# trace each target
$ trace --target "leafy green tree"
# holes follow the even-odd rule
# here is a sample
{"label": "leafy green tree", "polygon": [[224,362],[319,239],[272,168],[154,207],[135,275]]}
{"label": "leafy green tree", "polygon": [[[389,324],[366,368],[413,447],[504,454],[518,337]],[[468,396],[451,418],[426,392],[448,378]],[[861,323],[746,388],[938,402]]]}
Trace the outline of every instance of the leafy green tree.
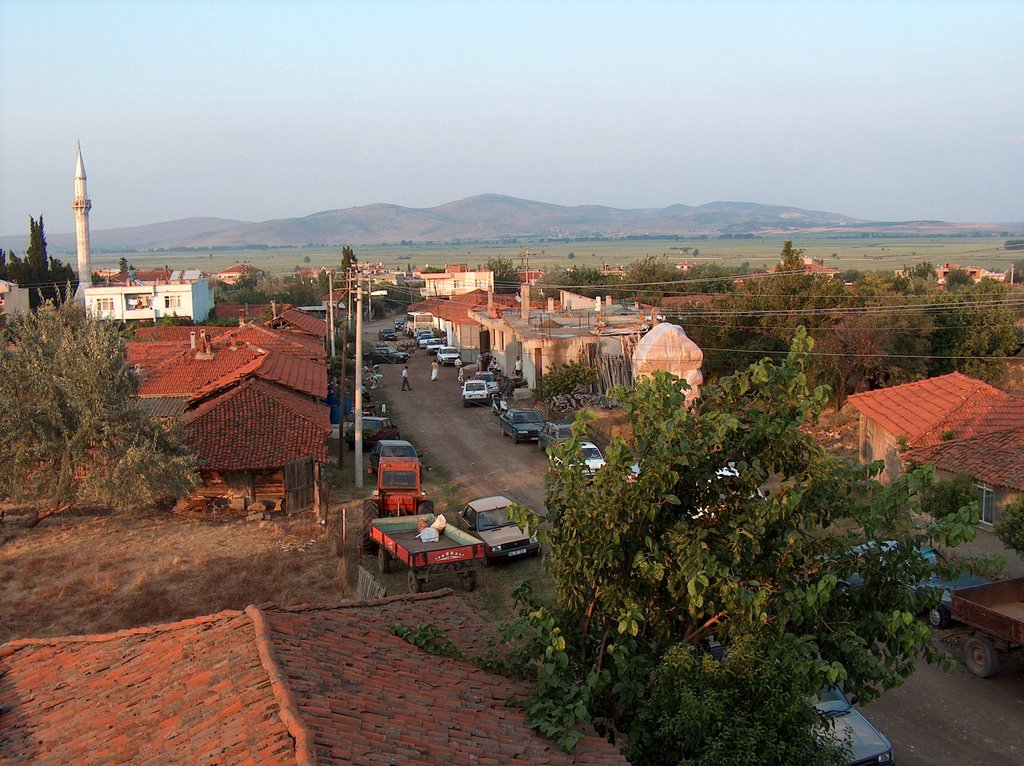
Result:
{"label": "leafy green tree", "polygon": [[974,284],[973,278],[966,270],[955,268],[947,272],[945,280],[946,289],[955,290],[968,287]]}
{"label": "leafy green tree", "polygon": [[194,459],[184,447],[178,430],[149,420],[130,402],[138,387],[134,372],[124,364],[124,341],[116,325],[87,317],[71,300],[59,305],[45,303],[36,311],[18,318],[10,324],[0,357],[0,400],[6,404],[0,411],[0,499],[39,504],[36,521],[55,511],[87,502],[121,508],[143,507],[165,497],[181,497],[196,484]]}
{"label": "leafy green tree", "polygon": [[511,259],[501,258],[490,258],[483,267],[493,272],[494,288],[495,293],[513,294],[519,291],[521,284],[519,270]]}
{"label": "leafy green tree", "polygon": [[1011,273],[1008,280],[1011,284],[1024,284],[1024,259],[1020,260],[1015,260],[1012,264]]}
{"label": "leafy green tree", "polygon": [[980,282],[938,295],[938,302],[949,305],[933,315],[934,330],[931,336],[931,352],[934,357],[929,364],[929,375],[939,375],[955,370],[994,384],[1001,382],[1007,372],[1005,358],[1016,352],[1018,345],[1014,312],[1005,302],[1009,288],[1004,284],[991,279],[984,279]]}
{"label": "leafy green tree", "polygon": [[346,245],[342,248],[341,261],[341,271],[343,275],[348,273],[349,271],[358,261],[351,246]]}
{"label": "leafy green tree", "polygon": [[575,264],[567,268],[556,267],[546,271],[544,275],[537,283],[544,298],[553,298],[558,299],[560,289],[567,289],[578,294],[590,297],[595,297],[606,294],[608,286],[613,286],[619,282],[618,278],[604,274],[601,270],[588,266]]}
{"label": "leafy green tree", "polygon": [[129,264],[127,258],[123,255],[119,260],[118,264],[118,268],[120,273],[126,273],[129,269]]}
{"label": "leafy green tree", "polygon": [[623,286],[618,295],[646,303],[658,302],[668,292],[678,291],[678,287],[670,283],[679,281],[681,277],[673,262],[664,257],[649,255],[635,261],[626,268],[621,279]]}
{"label": "leafy green tree", "polygon": [[77,286],[77,278],[72,268],[59,260],[48,256],[42,215],[38,220],[30,217],[30,229],[29,244],[22,259],[11,253],[6,268],[8,280],[30,289],[30,306],[34,309],[47,300],[55,301],[63,299],[66,286],[70,284],[73,288]]}
{"label": "leafy green tree", "polygon": [[[739,667],[732,691],[753,683],[760,697],[776,699],[756,724],[783,737],[813,719],[794,719],[794,711],[826,683],[839,683],[866,702],[911,675],[919,656],[938,661],[926,624],[914,616],[939,596],[914,594],[905,585],[928,571],[916,547],[925,540],[952,547],[973,536],[977,508],[950,509],[921,531],[915,526],[916,496],[929,482],[929,468],[916,469],[886,487],[872,480],[868,469],[831,456],[800,429],[817,415],[830,394],[824,388],[809,389],[806,368],[810,339],[799,329],[789,356],[780,363],[765,359],[706,388],[692,412],[685,405],[685,387],[676,377],[660,372],[630,390],[617,391],[633,433],[630,441],[615,436],[605,453],[607,463],[590,482],[579,469],[584,423],[578,420],[573,441],[556,447],[547,482],[546,521],[522,508],[517,520],[538,531],[548,547],[556,604],[530,600],[515,630],[528,638],[521,660],[537,679],[526,709],[529,722],[567,747],[574,745],[576,724],[588,720],[625,738],[627,754],[635,763],[664,763],[662,752],[675,753],[674,763],[694,763],[720,739],[741,744],[748,719],[721,705],[706,710],[706,724],[695,728],[664,709],[667,682],[680,691],[696,689],[708,672],[682,660],[689,652],[699,658],[712,637],[729,648],[749,644],[763,656],[746,671]],[[790,764],[788,753],[722,753],[716,764]],[[756,675],[775,662],[787,682],[772,691]],[[840,587],[856,571],[865,582],[862,588]],[[866,544],[878,540],[898,541],[892,550]],[[769,481],[776,488],[770,498],[760,492]]]}
{"label": "leafy green tree", "polygon": [[537,399],[548,400],[558,395],[571,393],[579,389],[587,389],[598,381],[597,369],[583,362],[571,362],[556,366],[544,374],[536,391]]}
{"label": "leafy green tree", "polygon": [[1015,501],[1002,510],[994,529],[995,534],[1002,542],[1020,555],[1024,556],[1024,494]]}
{"label": "leafy green tree", "polygon": [[937,272],[933,264],[929,261],[925,261],[903,270],[909,278],[916,278],[934,281],[937,279]]}

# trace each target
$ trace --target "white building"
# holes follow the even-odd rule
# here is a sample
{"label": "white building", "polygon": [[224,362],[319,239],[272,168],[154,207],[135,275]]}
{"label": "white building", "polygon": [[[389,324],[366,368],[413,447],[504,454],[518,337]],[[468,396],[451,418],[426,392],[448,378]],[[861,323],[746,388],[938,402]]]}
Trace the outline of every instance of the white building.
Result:
{"label": "white building", "polygon": [[14,315],[28,313],[30,309],[28,288],[21,288],[16,284],[4,280],[0,280],[0,314]]}
{"label": "white building", "polygon": [[118,321],[135,320],[154,321],[163,317],[177,316],[202,321],[208,317],[214,306],[213,286],[197,272],[182,272],[174,271],[168,280],[145,283],[133,281],[128,285],[91,286],[84,290],[87,311],[96,318]]}
{"label": "white building", "polygon": [[494,287],[493,271],[484,269],[480,270],[470,270],[465,264],[448,264],[444,273],[421,273],[417,275],[425,282],[421,293],[425,297],[448,297],[465,294],[477,290],[488,292],[493,291]]}

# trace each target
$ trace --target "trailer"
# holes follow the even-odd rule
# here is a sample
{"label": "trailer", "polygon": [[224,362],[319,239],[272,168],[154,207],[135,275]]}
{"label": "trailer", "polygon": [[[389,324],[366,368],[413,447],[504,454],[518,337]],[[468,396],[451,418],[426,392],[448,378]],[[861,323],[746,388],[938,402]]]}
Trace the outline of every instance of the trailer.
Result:
{"label": "trailer", "polygon": [[417,537],[420,518],[428,525],[432,524],[436,517],[432,514],[416,516],[405,516],[375,519],[370,522],[369,531],[372,540],[378,544],[378,567],[381,573],[391,572],[391,562],[396,559],[407,565],[409,592],[419,593],[432,576],[441,573],[453,574],[459,578],[465,590],[473,591],[477,583],[476,560],[484,558],[487,546],[478,538],[451,525],[446,526],[437,542],[424,542]]}
{"label": "trailer", "polygon": [[998,651],[1008,652],[1024,645],[1024,577],[955,590],[952,595],[951,617],[972,629],[972,635],[964,644],[964,662],[969,670],[980,677],[988,677],[994,674],[998,666]]}

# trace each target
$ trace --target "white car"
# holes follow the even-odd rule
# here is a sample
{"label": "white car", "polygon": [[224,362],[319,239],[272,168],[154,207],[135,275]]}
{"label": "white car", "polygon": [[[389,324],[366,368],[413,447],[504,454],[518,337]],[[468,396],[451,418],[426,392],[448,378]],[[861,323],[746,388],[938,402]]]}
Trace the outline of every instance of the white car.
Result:
{"label": "white car", "polygon": [[[595,476],[598,470],[605,465],[605,459],[596,444],[588,441],[581,442],[582,463],[581,469],[584,474],[591,477]],[[552,457],[552,461],[556,463],[562,463],[559,458]]]}
{"label": "white car", "polygon": [[481,380],[469,380],[464,382],[462,389],[462,398],[464,407],[468,407],[471,404],[477,404],[486,405],[489,400],[489,394],[486,383]]}
{"label": "white car", "polygon": [[446,365],[455,365],[460,359],[460,352],[455,346],[444,346],[436,351],[436,358],[438,363],[443,366]]}
{"label": "white car", "polygon": [[435,353],[446,346],[446,341],[442,338],[436,338],[428,341],[425,347],[428,353]]}

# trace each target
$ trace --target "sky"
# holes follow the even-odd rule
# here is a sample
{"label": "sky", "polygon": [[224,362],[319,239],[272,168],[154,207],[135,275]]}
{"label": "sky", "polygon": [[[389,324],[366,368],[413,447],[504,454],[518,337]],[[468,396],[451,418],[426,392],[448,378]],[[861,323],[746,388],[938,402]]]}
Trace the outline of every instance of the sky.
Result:
{"label": "sky", "polygon": [[0,12],[0,234],[27,234],[29,216],[44,215],[47,233],[73,231],[72,198],[76,142],[81,142],[92,202],[91,228],[107,229],[203,216],[259,222],[381,202],[413,207],[428,207],[488,192],[559,204],[649,208],[723,200],[788,205],[875,220],[939,219],[962,222],[1023,222],[1024,208],[1024,2],[1013,0],[694,2],[563,2],[238,0],[198,1],[2,0]]}

